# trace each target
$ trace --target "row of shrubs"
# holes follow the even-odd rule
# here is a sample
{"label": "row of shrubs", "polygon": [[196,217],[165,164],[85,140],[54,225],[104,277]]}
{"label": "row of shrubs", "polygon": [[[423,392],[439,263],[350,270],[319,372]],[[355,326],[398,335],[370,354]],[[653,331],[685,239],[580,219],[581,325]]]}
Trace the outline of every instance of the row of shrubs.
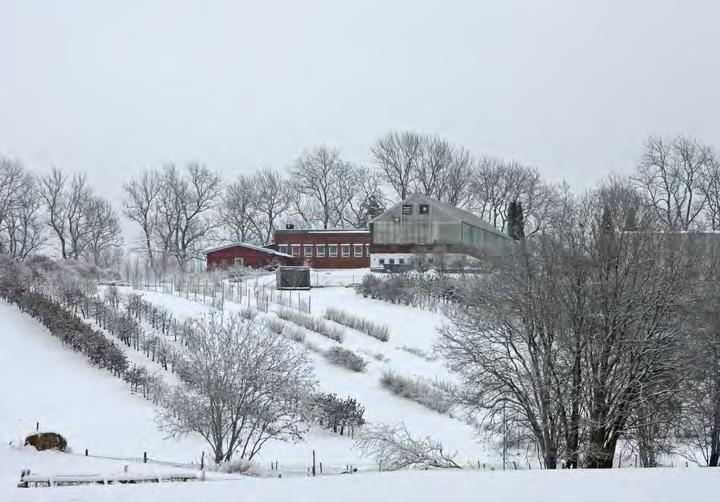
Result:
{"label": "row of shrubs", "polygon": [[429,274],[410,273],[406,274],[394,274],[384,278],[369,274],[365,275],[361,283],[356,286],[356,291],[364,296],[382,300],[394,303],[435,310],[444,303],[456,301],[464,291],[462,281],[451,277]]}
{"label": "row of shrubs", "polygon": [[288,309],[280,309],[276,314],[282,319],[288,321],[324,336],[340,343],[342,343],[344,336],[344,330],[330,324],[323,318],[310,315]]}
{"label": "row of shrubs", "polygon": [[75,351],[83,353],[93,365],[106,369],[118,376],[122,375],[129,366],[124,352],[115,344],[109,340],[100,332],[87,325],[76,315],[69,311],[58,301],[49,296],[38,292],[28,291],[18,287],[0,292],[5,300],[16,305],[21,310],[37,320],[47,328],[51,333]]}
{"label": "row of shrubs", "polygon": [[366,334],[381,341],[385,342],[389,340],[389,328],[384,325],[377,324],[364,318],[360,317],[339,309],[332,308],[328,308],[325,313],[325,317],[330,320]]}
{"label": "row of shrubs", "polygon": [[413,401],[440,413],[448,413],[455,404],[450,394],[444,390],[440,384],[423,379],[404,377],[395,373],[387,370],[380,379],[381,385],[397,395]]}
{"label": "row of shrubs", "polygon": [[337,346],[324,350],[317,346],[305,340],[305,333],[280,319],[270,318],[267,322],[268,329],[273,332],[284,336],[289,339],[302,344],[308,349],[324,356],[324,358],[333,364],[349,369],[356,372],[361,372],[365,370],[367,363],[364,359],[348,349]]}

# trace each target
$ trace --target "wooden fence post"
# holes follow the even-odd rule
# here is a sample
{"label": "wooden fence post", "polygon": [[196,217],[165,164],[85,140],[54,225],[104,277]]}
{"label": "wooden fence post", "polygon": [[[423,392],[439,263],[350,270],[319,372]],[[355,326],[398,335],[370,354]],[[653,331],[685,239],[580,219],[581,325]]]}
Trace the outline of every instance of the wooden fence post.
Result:
{"label": "wooden fence post", "polygon": [[146,450],[144,453],[143,451],[143,463],[147,463],[147,459],[148,459]]}
{"label": "wooden fence post", "polygon": [[312,471],[312,476],[315,477],[316,475],[316,454],[314,448],[312,454],[313,458]]}

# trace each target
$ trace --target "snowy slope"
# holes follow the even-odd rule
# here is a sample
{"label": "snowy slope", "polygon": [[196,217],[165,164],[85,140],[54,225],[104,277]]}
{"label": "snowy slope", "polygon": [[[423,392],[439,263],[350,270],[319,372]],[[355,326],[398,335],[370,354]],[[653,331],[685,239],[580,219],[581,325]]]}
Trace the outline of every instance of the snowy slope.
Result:
{"label": "snowy slope", "polygon": [[[389,342],[383,342],[346,327],[342,346],[351,349],[369,362],[364,373],[356,373],[329,363],[319,354],[311,353],[321,390],[355,398],[366,408],[365,418],[370,422],[389,423],[405,421],[413,435],[421,437],[430,436],[441,441],[447,451],[458,451],[458,461],[500,466],[499,451],[493,445],[478,440],[476,430],[461,419],[438,413],[412,401],[394,395],[380,385],[379,381],[384,371],[391,370],[401,375],[453,381],[457,378],[447,370],[441,360],[429,361],[400,349],[404,345],[431,353],[437,338],[436,330],[446,320],[442,315],[421,309],[364,298],[348,287],[325,287],[292,294],[311,300],[312,313],[319,316],[329,307],[335,307],[389,326],[391,335]],[[268,443],[260,454],[261,458],[268,461],[275,459],[293,465],[307,460],[315,448],[327,463],[343,465],[351,463],[372,469],[371,459],[362,459],[352,448],[352,442],[334,435],[314,431],[302,443],[295,445]],[[211,307],[183,296],[156,292],[142,292],[148,300],[167,309],[180,318],[194,317],[202,313],[211,311]],[[321,335],[306,331],[306,339],[323,350],[337,344]],[[343,282],[347,277],[348,271],[337,271],[338,279],[333,279],[334,272],[323,272],[326,283]],[[241,305],[225,300],[225,312],[240,310]],[[258,277],[258,287],[272,282],[273,276]],[[380,353],[385,357],[381,362],[372,355]],[[277,310],[281,306],[270,303],[270,311]],[[524,456],[517,462],[524,466],[527,462]],[[247,295],[241,304],[247,306]]]}
{"label": "snowy slope", "polygon": [[205,447],[201,438],[192,436],[180,441],[165,439],[155,423],[156,411],[151,403],[139,396],[131,395],[128,384],[106,372],[91,366],[84,357],[64,346],[36,321],[4,302],[0,302],[0,317],[2,328],[0,332],[0,379],[3,383],[0,405],[0,442],[4,445],[21,442],[25,435],[35,430],[36,422],[40,423],[40,429],[62,433],[76,454],[88,449],[91,454],[119,457],[141,457],[146,450],[150,457],[184,463],[197,461]]}

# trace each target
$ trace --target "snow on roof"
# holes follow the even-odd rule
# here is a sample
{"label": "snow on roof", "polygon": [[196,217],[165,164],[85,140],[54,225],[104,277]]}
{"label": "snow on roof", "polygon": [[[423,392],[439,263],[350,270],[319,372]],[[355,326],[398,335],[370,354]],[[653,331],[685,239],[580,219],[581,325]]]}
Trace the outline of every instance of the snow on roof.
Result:
{"label": "snow on roof", "polygon": [[214,252],[232,248],[237,247],[242,247],[266,253],[272,255],[293,258],[293,256],[289,254],[280,252],[273,249],[246,243],[238,242],[225,245],[206,249],[201,252],[205,255]]}
{"label": "snow on roof", "polygon": [[342,229],[338,230],[334,229],[278,229],[274,231],[277,233],[297,233],[320,234],[324,233],[335,234],[341,234],[345,233],[350,234],[364,234],[369,233],[369,229]]}

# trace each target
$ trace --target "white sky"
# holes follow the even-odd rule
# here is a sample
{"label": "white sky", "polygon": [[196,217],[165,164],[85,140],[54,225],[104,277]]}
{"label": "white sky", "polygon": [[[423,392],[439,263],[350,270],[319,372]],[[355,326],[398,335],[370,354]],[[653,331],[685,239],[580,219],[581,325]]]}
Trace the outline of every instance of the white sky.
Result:
{"label": "white sky", "polygon": [[633,167],[646,135],[687,133],[720,147],[720,2],[679,0],[427,1],[184,1],[172,0],[64,1],[0,0],[0,153],[22,158],[31,169],[48,169],[50,165],[88,173],[92,185],[113,198],[120,197],[120,183],[143,168],[198,160],[228,176],[260,167],[287,167],[304,148],[323,143],[340,147],[348,160],[369,162],[369,146],[388,129],[403,128],[436,133],[479,154],[492,154],[538,166],[550,180],[564,179],[580,190],[609,171],[626,171]]}

